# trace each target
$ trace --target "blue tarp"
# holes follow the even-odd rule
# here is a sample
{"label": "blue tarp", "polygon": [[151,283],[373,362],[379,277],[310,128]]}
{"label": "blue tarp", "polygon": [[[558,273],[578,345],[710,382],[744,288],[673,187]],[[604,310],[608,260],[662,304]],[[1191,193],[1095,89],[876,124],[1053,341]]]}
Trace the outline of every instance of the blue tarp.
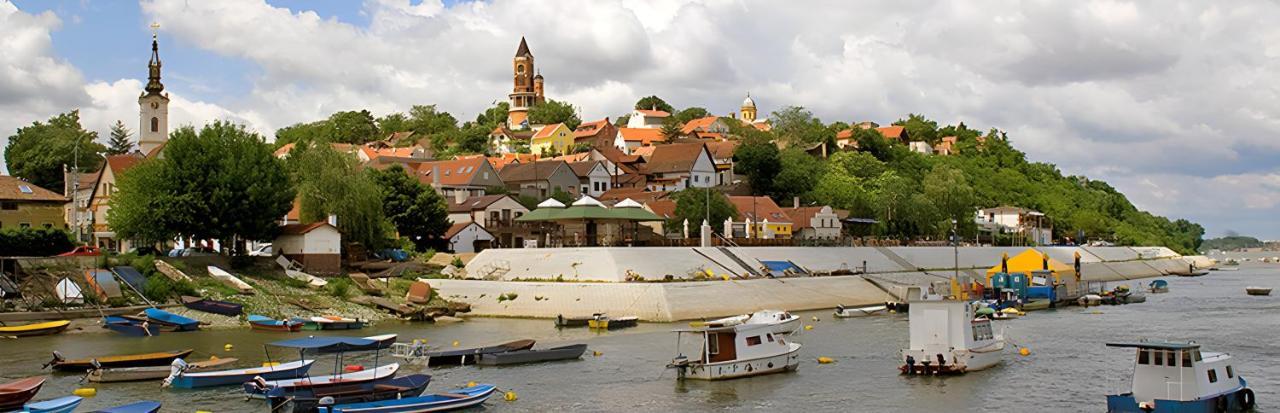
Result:
{"label": "blue tarp", "polygon": [[332,352],[355,351],[377,348],[378,342],[373,340],[363,338],[349,337],[330,336],[328,337],[312,337],[279,341],[270,344],[273,346],[280,347],[293,348],[305,350],[318,350],[324,352]]}
{"label": "blue tarp", "polygon": [[146,281],[146,277],[133,267],[127,266],[117,266],[112,269],[115,274],[121,279],[135,290],[141,292],[143,289]]}
{"label": "blue tarp", "polygon": [[772,276],[786,276],[788,271],[792,274],[803,274],[807,271],[790,261],[767,261],[761,260],[760,262],[766,267]]}

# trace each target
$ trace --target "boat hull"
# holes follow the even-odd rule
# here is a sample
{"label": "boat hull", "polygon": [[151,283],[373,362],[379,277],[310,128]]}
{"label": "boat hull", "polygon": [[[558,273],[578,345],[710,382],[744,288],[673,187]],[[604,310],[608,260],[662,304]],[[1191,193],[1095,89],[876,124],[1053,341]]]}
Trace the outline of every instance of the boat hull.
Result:
{"label": "boat hull", "polygon": [[496,391],[496,387],[489,385],[478,385],[474,387],[448,392],[462,397],[443,397],[436,395],[432,395],[394,400],[388,400],[376,402],[339,405],[319,408],[317,411],[321,413],[423,413],[449,411],[463,409],[481,404],[486,400]]}
{"label": "boat hull", "polygon": [[561,328],[587,327],[589,321],[593,318],[589,317],[564,317],[563,315],[559,315],[555,320],[555,326]]}
{"label": "boat hull", "polygon": [[57,321],[31,324],[19,326],[0,327],[0,336],[25,337],[58,334],[67,329],[70,323],[69,319]]}
{"label": "boat hull", "polygon": [[173,331],[195,331],[199,329],[199,321],[197,320],[185,317],[166,311],[153,308],[149,308],[144,311],[148,319],[151,323],[171,327]]}
{"label": "boat hull", "polygon": [[853,308],[838,308],[833,315],[840,318],[851,318],[871,316],[888,310],[888,306],[876,306]]}
{"label": "boat hull", "polygon": [[1239,389],[1213,397],[1190,401],[1165,400],[1159,399],[1154,400],[1153,407],[1149,409],[1143,409],[1131,393],[1107,396],[1107,412],[1112,413],[1195,413],[1236,412],[1251,411],[1255,403],[1252,391],[1243,387]]}
{"label": "boat hull", "polygon": [[1271,288],[1255,287],[1247,287],[1246,291],[1248,295],[1257,296],[1269,296],[1272,290]]}
{"label": "boat hull", "polygon": [[83,400],[80,396],[67,396],[60,398],[38,402],[30,403],[23,406],[23,413],[69,413],[75,410]]}
{"label": "boat hull", "polygon": [[791,342],[789,351],[783,354],[746,360],[703,364],[699,363],[692,363],[682,367],[676,366],[682,371],[680,377],[684,379],[709,380],[724,380],[792,371],[798,369],[799,363],[798,353],[801,345]]}
{"label": "boat hull", "polygon": [[[90,382],[124,382],[158,380],[168,377],[172,372],[170,366],[152,366],[149,367],[113,368],[95,369],[90,371],[87,377]],[[194,372],[230,364],[239,360],[235,358],[224,358],[221,359],[190,363],[187,371]]]}
{"label": "boat hull", "polygon": [[315,360],[296,361],[271,367],[208,372],[201,372],[189,374],[181,373],[170,382],[171,387],[188,389],[243,384],[251,380],[255,377],[261,377],[266,380],[277,380],[302,377],[306,375]]}
{"label": "boat hull", "polygon": [[95,413],[154,413],[159,411],[161,407],[161,403],[153,401],[142,401],[124,405],[105,409],[92,412]]}
{"label": "boat hull", "polygon": [[[967,372],[984,370],[1000,364],[1003,360],[1004,341],[1000,341],[993,345],[975,350],[953,350],[948,363],[940,367],[933,363],[929,365],[922,364],[924,360],[936,361],[936,355],[925,354],[922,350],[902,350],[902,365],[898,368],[901,373],[911,375],[933,375],[962,374]],[[916,362],[909,366],[906,359],[909,355]]]}
{"label": "boat hull", "polygon": [[228,302],[202,299],[197,297],[183,296],[182,299],[184,306],[193,310],[216,314],[233,317],[241,315],[243,311],[243,305]]}
{"label": "boat hull", "polygon": [[[114,368],[160,366],[168,366],[175,359],[186,357],[195,350],[187,349],[178,351],[133,355],[100,357],[96,358],[100,368]],[[50,364],[54,370],[62,371],[83,372],[93,368],[92,359],[61,360],[55,352],[55,360]]]}
{"label": "boat hull", "polygon": [[267,393],[267,400],[272,412],[283,413],[308,413],[315,412],[322,398],[329,397],[333,398],[333,403],[338,405],[415,397],[420,396],[430,382],[431,376],[423,374],[415,374],[377,382],[362,383],[316,390],[310,389],[299,391],[286,391],[286,389],[273,389]]}
{"label": "boat hull", "polygon": [[339,375],[329,375],[303,378],[299,379],[290,378],[260,382],[255,379],[244,383],[243,388],[247,395],[254,398],[265,398],[268,391],[278,388],[283,389],[287,392],[307,392],[323,390],[348,385],[383,381],[393,378],[400,368],[399,364],[395,363],[384,366],[380,366],[374,369]]}
{"label": "boat hull", "polygon": [[480,355],[477,364],[484,365],[507,365],[576,359],[580,358],[587,348],[587,344],[578,344],[547,349],[535,350],[526,350],[498,353],[484,354]]}
{"label": "boat hull", "polygon": [[46,380],[44,377],[32,377],[18,380],[0,385],[0,411],[5,411],[16,410],[20,408],[29,401],[39,392]]}
{"label": "boat hull", "polygon": [[536,342],[533,340],[519,340],[494,346],[471,349],[446,351],[440,352],[429,352],[425,355],[428,357],[427,363],[428,367],[444,366],[449,365],[462,365],[475,364],[478,360],[479,356],[483,354],[499,353],[523,350],[527,350],[533,347]]}

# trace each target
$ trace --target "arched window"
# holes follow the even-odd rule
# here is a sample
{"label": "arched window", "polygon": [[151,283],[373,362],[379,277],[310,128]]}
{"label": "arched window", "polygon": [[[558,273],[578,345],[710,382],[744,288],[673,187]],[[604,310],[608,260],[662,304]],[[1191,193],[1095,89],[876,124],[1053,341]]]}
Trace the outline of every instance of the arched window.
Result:
{"label": "arched window", "polygon": [[158,132],[159,126],[159,122],[158,117],[152,117],[151,120],[151,127],[150,127],[152,132]]}

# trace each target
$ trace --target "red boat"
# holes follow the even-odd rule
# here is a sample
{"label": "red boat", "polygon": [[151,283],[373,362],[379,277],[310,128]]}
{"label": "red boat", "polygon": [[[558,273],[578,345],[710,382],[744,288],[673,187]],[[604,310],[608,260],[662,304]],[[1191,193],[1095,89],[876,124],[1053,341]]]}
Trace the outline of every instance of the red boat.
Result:
{"label": "red boat", "polygon": [[31,400],[39,391],[47,379],[42,376],[21,379],[6,383],[0,384],[0,411],[8,411],[21,409],[25,403]]}

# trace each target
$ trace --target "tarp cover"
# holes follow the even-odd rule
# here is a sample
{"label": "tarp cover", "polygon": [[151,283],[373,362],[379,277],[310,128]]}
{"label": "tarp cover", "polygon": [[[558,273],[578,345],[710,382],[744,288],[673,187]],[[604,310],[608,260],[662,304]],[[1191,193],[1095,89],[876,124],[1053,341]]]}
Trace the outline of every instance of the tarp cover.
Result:
{"label": "tarp cover", "polygon": [[324,352],[332,352],[355,351],[377,348],[378,341],[363,338],[330,336],[328,337],[313,337],[294,339],[275,342],[271,343],[272,346],[308,350],[318,350]]}
{"label": "tarp cover", "polygon": [[136,269],[130,266],[118,266],[113,268],[113,270],[118,277],[130,286],[136,291],[142,292],[146,281],[146,277]]}

